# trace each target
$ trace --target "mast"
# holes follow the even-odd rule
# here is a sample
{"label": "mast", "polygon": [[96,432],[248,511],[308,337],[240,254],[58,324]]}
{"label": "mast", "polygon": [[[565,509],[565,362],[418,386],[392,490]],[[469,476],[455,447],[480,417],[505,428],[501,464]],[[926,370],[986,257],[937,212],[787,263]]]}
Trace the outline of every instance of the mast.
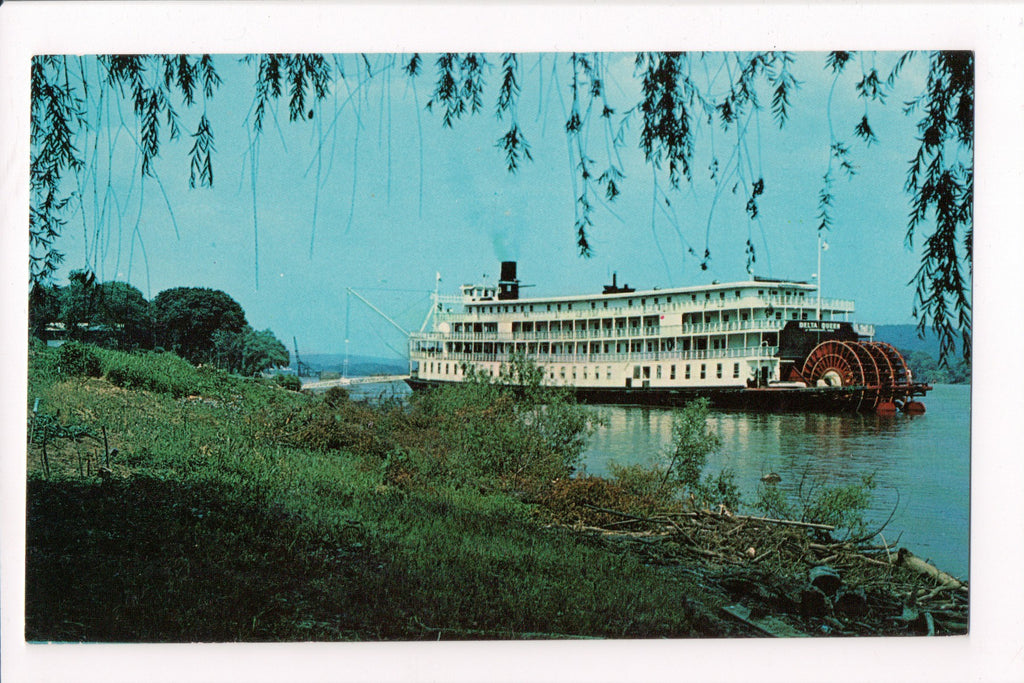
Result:
{"label": "mast", "polygon": [[349,331],[350,309],[351,298],[349,293],[347,291],[346,294],[345,332],[345,355],[343,363],[343,371],[342,376],[345,378],[349,377],[347,373],[349,366]]}

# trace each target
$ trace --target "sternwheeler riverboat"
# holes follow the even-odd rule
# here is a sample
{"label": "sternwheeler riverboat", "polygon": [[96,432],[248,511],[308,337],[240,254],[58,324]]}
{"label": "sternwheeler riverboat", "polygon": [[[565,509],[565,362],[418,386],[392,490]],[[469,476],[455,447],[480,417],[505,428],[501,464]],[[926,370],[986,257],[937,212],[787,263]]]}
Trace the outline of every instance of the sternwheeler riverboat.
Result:
{"label": "sternwheeler riverboat", "polygon": [[925,411],[919,399],[932,387],[915,381],[902,355],[891,345],[873,340],[874,326],[852,322],[853,301],[821,298],[815,283],[758,278],[742,282],[638,291],[613,279],[600,294],[521,298],[516,262],[502,262],[498,285],[463,285],[459,296],[434,295],[431,329],[410,335],[411,377],[406,381],[415,390],[464,381],[478,371],[499,378],[503,368],[517,355],[538,366],[547,385],[570,386],[582,402],[678,406],[698,397],[708,397],[716,407],[773,410],[852,411],[885,413]]}

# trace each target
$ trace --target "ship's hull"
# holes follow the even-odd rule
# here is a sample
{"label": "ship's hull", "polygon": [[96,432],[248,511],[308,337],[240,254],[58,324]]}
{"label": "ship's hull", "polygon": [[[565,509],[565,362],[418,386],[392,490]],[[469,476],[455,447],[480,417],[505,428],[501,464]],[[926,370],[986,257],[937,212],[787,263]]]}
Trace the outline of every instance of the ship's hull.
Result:
{"label": "ship's hull", "polygon": [[[678,407],[698,398],[707,398],[715,408],[723,409],[777,412],[786,411],[804,411],[833,413],[842,412],[891,412],[906,407],[912,412],[923,409],[913,400],[931,388],[926,385],[913,385],[895,395],[889,390],[884,396],[874,389],[862,387],[778,387],[756,388],[733,387],[653,388],[593,387],[568,387],[580,402],[591,404],[607,404],[670,407]],[[410,378],[405,380],[412,390],[420,391],[460,383],[455,382]],[[880,405],[894,410],[877,410]]]}

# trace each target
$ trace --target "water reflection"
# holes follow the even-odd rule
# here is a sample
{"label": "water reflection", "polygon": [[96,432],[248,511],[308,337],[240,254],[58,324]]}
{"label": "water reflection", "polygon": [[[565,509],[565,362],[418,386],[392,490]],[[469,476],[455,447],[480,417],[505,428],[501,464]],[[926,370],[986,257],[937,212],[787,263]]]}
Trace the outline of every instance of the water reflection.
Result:
{"label": "water reflection", "polygon": [[[871,517],[883,522],[899,499],[898,513],[886,533],[893,538],[903,531],[903,539],[916,553],[932,557],[949,571],[967,575],[970,440],[969,429],[970,401],[969,386],[937,386],[927,399],[928,413],[918,416],[839,415],[804,413],[713,412],[708,424],[722,440],[722,448],[708,459],[709,472],[729,467],[733,472],[746,500],[753,500],[762,477],[772,471],[782,476],[779,486],[792,495],[813,485],[842,485],[859,482],[864,475],[874,474],[877,483]],[[673,411],[666,409],[614,406],[601,409],[608,422],[596,433],[584,458],[585,472],[597,475],[610,475],[610,463],[664,463],[671,441]]]}

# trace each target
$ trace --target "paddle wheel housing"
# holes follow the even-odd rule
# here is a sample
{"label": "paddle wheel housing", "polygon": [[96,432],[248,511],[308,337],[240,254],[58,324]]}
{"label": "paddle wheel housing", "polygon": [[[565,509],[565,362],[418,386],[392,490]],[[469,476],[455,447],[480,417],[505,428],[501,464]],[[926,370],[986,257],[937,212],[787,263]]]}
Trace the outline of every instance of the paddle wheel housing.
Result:
{"label": "paddle wheel housing", "polygon": [[923,404],[912,400],[914,396],[923,395],[930,388],[926,385],[914,383],[912,373],[899,351],[889,344],[881,342],[838,340],[833,339],[822,342],[813,348],[804,361],[799,374],[810,387],[839,388],[847,390],[857,405],[857,410],[874,410],[881,414],[894,413],[898,408],[910,412],[924,412]]}

